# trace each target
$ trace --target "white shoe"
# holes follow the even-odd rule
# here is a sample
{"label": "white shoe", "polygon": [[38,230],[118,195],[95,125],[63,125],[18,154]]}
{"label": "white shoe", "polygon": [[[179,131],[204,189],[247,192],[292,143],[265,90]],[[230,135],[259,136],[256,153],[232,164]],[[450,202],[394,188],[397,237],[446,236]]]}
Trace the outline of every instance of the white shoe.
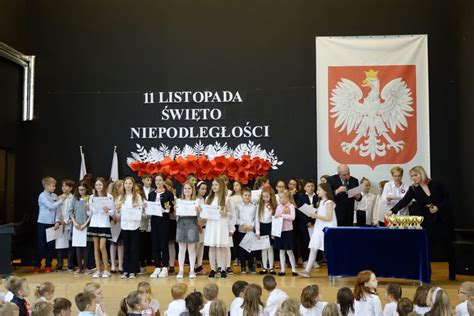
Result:
{"label": "white shoe", "polygon": [[158,278],[159,274],[160,275],[161,270],[158,266],[157,269],[156,267],[154,271],[150,276],[150,278],[154,279]]}
{"label": "white shoe", "polygon": [[122,279],[127,279],[128,277],[128,273],[124,273],[119,277]]}
{"label": "white shoe", "polygon": [[316,262],[314,262],[313,267],[314,268],[320,268],[320,265]]}
{"label": "white shoe", "polygon": [[98,270],[91,276],[96,279],[101,277],[101,272]]}
{"label": "white shoe", "polygon": [[196,277],[196,273],[193,271],[192,270],[189,274],[189,279],[195,279]]}
{"label": "white shoe", "polygon": [[105,270],[102,275],[102,278],[109,278],[111,275],[109,271]]}
{"label": "white shoe", "polygon": [[136,277],[135,273],[130,273],[129,278],[130,279],[136,279]]}
{"label": "white shoe", "polygon": [[309,262],[305,261],[303,263],[303,268],[306,269],[308,263]]}
{"label": "white shoe", "polygon": [[177,279],[183,279],[184,275],[184,273],[180,271],[176,276]]}
{"label": "white shoe", "polygon": [[137,274],[142,274],[146,273],[146,267],[141,267],[140,270],[141,271]]}
{"label": "white shoe", "polygon": [[165,266],[161,271],[158,276],[159,278],[163,278],[168,276],[168,270]]}

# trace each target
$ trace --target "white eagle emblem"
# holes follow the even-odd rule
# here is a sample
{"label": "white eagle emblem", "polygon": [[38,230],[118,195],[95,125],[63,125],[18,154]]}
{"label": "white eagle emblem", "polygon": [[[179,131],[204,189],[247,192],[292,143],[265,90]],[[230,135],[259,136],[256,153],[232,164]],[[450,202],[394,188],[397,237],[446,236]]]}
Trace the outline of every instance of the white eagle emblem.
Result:
{"label": "white eagle emblem", "polygon": [[[394,79],[387,83],[380,93],[380,81],[378,77],[378,71],[370,70],[365,73],[366,77],[361,86],[367,86],[371,89],[367,96],[360,102],[363,97],[363,93],[360,87],[349,79],[341,78],[332,92],[330,100],[331,108],[331,117],[336,118],[335,128],[340,128],[339,132],[345,130],[348,136],[353,130],[357,134],[350,143],[342,142],[341,149],[348,154],[354,149],[362,157],[369,156],[373,162],[377,156],[385,156],[388,150],[394,149],[397,153],[403,150],[405,144],[403,140],[394,141],[388,133],[390,129],[395,135],[398,127],[402,131],[409,125],[406,118],[413,115],[409,113],[415,110],[411,106],[412,102],[411,91],[407,86],[406,82],[399,78]],[[361,140],[364,136],[365,140]]]}

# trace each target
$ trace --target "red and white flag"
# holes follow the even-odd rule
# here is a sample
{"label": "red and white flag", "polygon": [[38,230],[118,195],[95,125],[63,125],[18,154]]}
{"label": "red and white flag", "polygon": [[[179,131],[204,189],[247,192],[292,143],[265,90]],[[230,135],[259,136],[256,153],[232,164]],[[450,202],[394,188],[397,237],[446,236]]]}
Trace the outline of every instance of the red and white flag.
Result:
{"label": "red and white flag", "polygon": [[85,159],[84,154],[82,148],[82,146],[80,146],[81,163],[80,166],[80,173],[79,180],[82,180],[87,173],[85,162]]}
{"label": "red and white flag", "polygon": [[114,146],[114,151],[113,156],[111,169],[110,178],[111,181],[115,181],[119,179],[118,164],[118,159],[116,150],[116,146]]}
{"label": "red and white flag", "polygon": [[[390,178],[390,168],[396,164],[407,170],[416,165],[422,165],[429,174],[430,166],[429,135],[429,113],[427,39],[426,35],[407,36],[335,37],[316,37],[317,120],[318,174],[335,174],[338,164],[348,164],[351,168],[351,174],[358,178],[367,177],[374,182]],[[407,171],[404,180],[409,183]]]}

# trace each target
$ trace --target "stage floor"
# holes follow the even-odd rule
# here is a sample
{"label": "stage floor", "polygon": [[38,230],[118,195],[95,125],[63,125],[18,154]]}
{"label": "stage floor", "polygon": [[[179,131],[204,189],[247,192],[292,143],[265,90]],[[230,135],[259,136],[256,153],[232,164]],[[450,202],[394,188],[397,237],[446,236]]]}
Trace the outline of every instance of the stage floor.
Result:
{"label": "stage floor", "polygon": [[[153,267],[148,267],[148,274],[142,275],[133,280],[121,280],[119,274],[113,274],[110,279],[97,279],[103,286],[104,300],[103,304],[108,315],[114,315],[118,312],[120,300],[131,291],[136,289],[138,282],[147,281],[151,283],[154,297],[159,300],[162,315],[171,300],[170,287],[178,281],[174,275],[161,279],[150,279],[149,275],[152,271]],[[31,267],[18,267],[13,271],[14,275],[27,277],[32,291],[28,300],[30,304],[34,301],[33,294],[34,287],[42,282],[47,281],[53,282],[56,286],[55,297],[65,297],[73,302],[73,311],[77,311],[74,301],[74,296],[81,291],[86,283],[93,280],[90,275],[77,275],[67,272],[60,272],[33,274]],[[290,297],[299,300],[302,288],[309,284],[318,284],[324,301],[335,301],[337,290],[341,287],[345,286],[353,288],[354,284],[354,278],[338,278],[335,286],[332,286],[327,275],[327,269],[324,267],[313,270],[313,277],[308,279],[300,277],[287,276],[283,277],[276,276],[278,286],[288,293]],[[250,283],[256,283],[262,286],[262,275],[234,274],[225,279],[208,280],[207,276],[199,276],[194,280],[189,280],[186,274],[184,279],[179,281],[189,284],[188,292],[196,289],[200,292],[207,283],[214,282],[219,285],[219,296],[229,306],[233,298],[231,287],[235,280],[245,280]],[[466,281],[474,281],[474,276],[458,276],[456,281],[448,281],[448,263],[432,263],[432,281],[434,286],[439,286],[447,290],[450,296],[453,308],[458,303],[457,291],[461,282]],[[412,299],[419,282],[388,279],[379,279],[378,291],[383,304],[386,303],[384,286],[389,282],[397,282],[401,284],[403,289],[403,296]],[[268,294],[264,291],[263,299],[265,303]]]}

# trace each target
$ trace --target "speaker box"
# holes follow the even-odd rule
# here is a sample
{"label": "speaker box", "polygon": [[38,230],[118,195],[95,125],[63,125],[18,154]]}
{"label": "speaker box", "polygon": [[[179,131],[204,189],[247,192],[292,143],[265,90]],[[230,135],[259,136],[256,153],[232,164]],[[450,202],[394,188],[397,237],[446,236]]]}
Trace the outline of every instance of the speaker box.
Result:
{"label": "speaker box", "polygon": [[454,242],[454,252],[455,272],[456,274],[465,275],[474,275],[474,241],[461,240]]}

